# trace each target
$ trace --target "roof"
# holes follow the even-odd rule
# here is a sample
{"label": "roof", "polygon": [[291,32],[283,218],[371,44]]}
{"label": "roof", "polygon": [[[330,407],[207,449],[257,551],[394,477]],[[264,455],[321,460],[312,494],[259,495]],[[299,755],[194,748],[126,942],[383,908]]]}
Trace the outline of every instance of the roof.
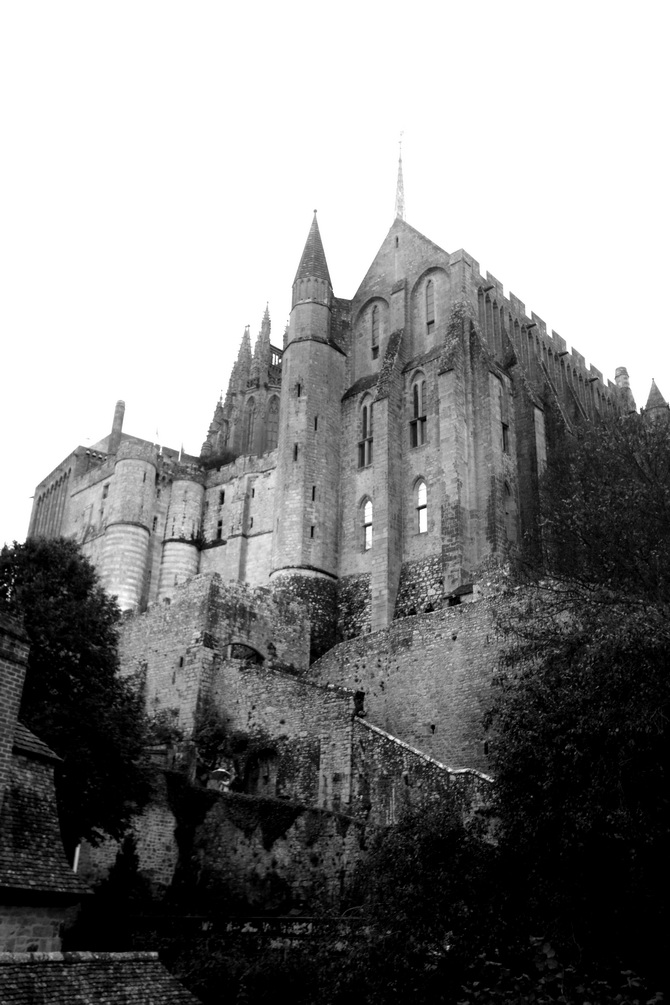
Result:
{"label": "roof", "polygon": [[651,387],[645,409],[646,410],[659,407],[667,407],[667,403],[657,386],[654,379],[652,379]]}
{"label": "roof", "polygon": [[21,723],[17,721],[14,734],[13,749],[18,752],[40,757],[50,761],[57,762],[62,759],[56,754],[41,740]]}
{"label": "roof", "polygon": [[51,765],[39,762],[44,755],[41,749],[52,752],[26,729],[21,727],[26,742],[38,747],[40,752],[31,769],[23,768],[18,758],[14,757],[0,812],[0,887],[32,893],[67,895],[79,898],[89,892],[87,886],[71,869],[64,852],[58,818]]}
{"label": "roof", "polygon": [[5,1005],[194,1005],[198,1000],[173,977],[159,960],[157,953],[145,952],[123,953],[73,953],[0,954],[0,1001]]}
{"label": "roof", "polygon": [[296,275],[294,282],[303,278],[315,278],[326,280],[332,289],[330,277],[316,216],[316,210],[314,216]]}

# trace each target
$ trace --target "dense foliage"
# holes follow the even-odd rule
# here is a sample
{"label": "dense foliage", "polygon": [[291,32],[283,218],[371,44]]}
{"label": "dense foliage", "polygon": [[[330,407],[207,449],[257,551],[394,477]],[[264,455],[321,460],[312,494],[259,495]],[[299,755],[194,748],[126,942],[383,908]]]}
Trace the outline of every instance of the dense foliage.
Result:
{"label": "dense foliage", "polygon": [[551,462],[542,480],[541,549],[525,548],[517,573],[529,591],[510,590],[500,620],[509,640],[490,721],[492,757],[501,830],[501,850],[517,915],[553,941],[567,960],[628,964],[652,974],[663,955],[668,916],[664,874],[670,848],[668,802],[670,669],[670,429],[666,423],[649,423],[633,416],[567,441]]}
{"label": "dense foliage", "polygon": [[94,569],[72,541],[33,539],[0,551],[0,609],[22,619],[31,645],[20,713],[21,720],[63,759],[57,773],[57,795],[66,845],[70,850],[83,837],[95,841],[105,834],[120,837],[136,805],[148,794],[142,758],[146,729],[142,696],[133,683],[118,676],[117,636],[120,614],[115,600],[104,593]]}

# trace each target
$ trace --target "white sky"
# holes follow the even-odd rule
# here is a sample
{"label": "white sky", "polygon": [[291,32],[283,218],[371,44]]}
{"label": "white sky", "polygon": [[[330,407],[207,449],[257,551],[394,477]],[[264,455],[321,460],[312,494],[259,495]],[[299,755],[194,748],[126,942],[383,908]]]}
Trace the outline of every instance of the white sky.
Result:
{"label": "white sky", "polygon": [[117,398],[126,400],[125,431],[197,454],[248,322],[254,339],[269,300],[274,340],[280,345],[294,276],[315,206],[336,296],[352,297],[393,220],[398,136],[402,128],[407,221],[449,252],[463,247],[611,380],[617,365],[627,365],[638,406],[645,404],[652,376],[670,399],[669,323],[661,312],[669,271],[668,126],[668,2],[504,2],[365,2],[225,2],[6,0],[0,7],[0,327],[2,338],[3,489],[0,495],[0,541],[25,538],[34,486],[79,443],[91,443],[108,434]]}

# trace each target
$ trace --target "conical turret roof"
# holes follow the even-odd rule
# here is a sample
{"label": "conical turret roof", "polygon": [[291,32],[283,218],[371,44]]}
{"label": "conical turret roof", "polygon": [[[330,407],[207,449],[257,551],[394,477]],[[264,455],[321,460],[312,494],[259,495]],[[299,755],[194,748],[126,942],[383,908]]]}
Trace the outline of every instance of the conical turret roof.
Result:
{"label": "conical turret roof", "polygon": [[654,379],[652,379],[651,387],[646,405],[645,410],[661,407],[667,407],[667,403],[657,386]]}
{"label": "conical turret roof", "polygon": [[315,209],[313,219],[294,282],[302,279],[315,278],[327,281],[332,290],[332,285],[317,221]]}

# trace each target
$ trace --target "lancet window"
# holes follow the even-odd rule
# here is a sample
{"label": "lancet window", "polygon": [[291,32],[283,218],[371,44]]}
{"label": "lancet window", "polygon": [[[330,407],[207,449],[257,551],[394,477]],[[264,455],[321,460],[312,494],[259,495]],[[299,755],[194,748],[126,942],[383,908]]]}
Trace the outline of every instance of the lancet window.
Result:
{"label": "lancet window", "polygon": [[372,399],[368,397],[364,400],[360,410],[360,436],[358,444],[358,468],[369,466],[372,462],[373,452],[373,406]]}
{"label": "lancet window", "polygon": [[410,443],[411,447],[416,447],[421,445],[426,442],[426,382],[423,374],[417,374],[412,382],[411,389],[411,396],[412,418],[410,422]]}

